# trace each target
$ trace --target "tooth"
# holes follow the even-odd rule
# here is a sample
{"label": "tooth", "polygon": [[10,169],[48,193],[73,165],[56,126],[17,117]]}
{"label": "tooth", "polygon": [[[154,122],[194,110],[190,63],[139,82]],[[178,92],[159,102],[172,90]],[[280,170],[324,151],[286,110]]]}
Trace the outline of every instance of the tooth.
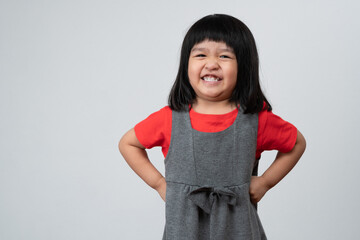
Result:
{"label": "tooth", "polygon": [[204,80],[207,81],[218,81],[219,79],[220,78],[208,77],[204,77]]}

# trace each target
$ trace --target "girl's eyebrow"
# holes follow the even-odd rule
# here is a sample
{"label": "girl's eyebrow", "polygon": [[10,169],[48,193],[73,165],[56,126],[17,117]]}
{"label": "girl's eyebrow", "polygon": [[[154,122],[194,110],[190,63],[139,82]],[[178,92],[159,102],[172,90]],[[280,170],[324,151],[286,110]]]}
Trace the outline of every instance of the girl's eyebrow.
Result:
{"label": "girl's eyebrow", "polygon": [[[227,52],[234,53],[234,51],[230,48],[221,48],[220,50],[219,48],[217,52]],[[192,49],[191,52],[198,51],[205,51],[209,50],[206,48],[196,47]]]}

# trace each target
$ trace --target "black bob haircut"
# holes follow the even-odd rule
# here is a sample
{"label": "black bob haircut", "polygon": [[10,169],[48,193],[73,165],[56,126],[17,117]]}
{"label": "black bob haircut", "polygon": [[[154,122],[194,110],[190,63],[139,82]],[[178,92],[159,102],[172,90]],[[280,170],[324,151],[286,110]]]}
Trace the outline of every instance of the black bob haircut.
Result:
{"label": "black bob haircut", "polygon": [[188,31],[183,41],[181,50],[180,63],[176,79],[169,94],[168,104],[171,109],[177,111],[189,111],[189,104],[193,104],[196,99],[196,94],[190,84],[188,76],[188,65],[190,53],[194,45],[203,41],[208,40],[218,42],[223,42],[234,50],[238,65],[237,83],[229,101],[241,106],[244,110],[244,113],[257,113],[261,111],[265,102],[267,111],[271,111],[272,107],[262,92],[259,81],[259,63],[258,54],[254,37],[248,27],[237,18],[223,14],[214,14],[203,17],[192,25]]}

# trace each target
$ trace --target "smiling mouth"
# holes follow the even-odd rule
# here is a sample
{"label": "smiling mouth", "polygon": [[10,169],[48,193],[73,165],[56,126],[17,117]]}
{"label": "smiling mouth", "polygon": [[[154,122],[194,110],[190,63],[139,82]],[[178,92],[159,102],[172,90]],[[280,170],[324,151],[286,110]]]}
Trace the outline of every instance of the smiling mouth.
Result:
{"label": "smiling mouth", "polygon": [[223,80],[221,78],[212,76],[205,76],[201,78],[203,80],[207,82],[217,82]]}

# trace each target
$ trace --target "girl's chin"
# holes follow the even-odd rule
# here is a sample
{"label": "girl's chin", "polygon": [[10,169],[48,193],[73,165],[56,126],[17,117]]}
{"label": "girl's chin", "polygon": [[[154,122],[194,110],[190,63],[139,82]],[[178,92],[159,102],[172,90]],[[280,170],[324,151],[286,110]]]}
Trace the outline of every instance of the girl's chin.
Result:
{"label": "girl's chin", "polygon": [[197,93],[197,96],[206,101],[216,102],[217,101],[221,101],[223,99],[221,95],[221,92],[202,92],[201,94],[200,92],[200,97]]}

